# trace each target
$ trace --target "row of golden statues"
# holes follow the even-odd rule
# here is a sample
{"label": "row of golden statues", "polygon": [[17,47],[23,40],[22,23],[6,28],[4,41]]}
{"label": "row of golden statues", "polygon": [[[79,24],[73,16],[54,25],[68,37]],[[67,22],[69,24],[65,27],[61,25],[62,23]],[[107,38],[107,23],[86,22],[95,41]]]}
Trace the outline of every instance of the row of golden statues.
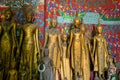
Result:
{"label": "row of golden statues", "polygon": [[[6,10],[4,14],[5,18],[5,22],[2,22],[0,25],[0,76],[0,80],[51,80],[60,80],[61,77],[61,79],[62,80],[90,80],[90,65],[93,64],[94,68],[94,70],[100,79],[104,79],[104,70],[108,68],[108,62],[109,64],[110,60],[108,57],[110,53],[109,53],[106,40],[102,35],[102,26],[98,25],[97,30],[97,32],[93,39],[93,45],[91,45],[90,40],[85,36],[86,29],[83,22],[82,22],[77,18],[75,18],[74,23],[74,29],[71,30],[69,36],[63,29],[63,33],[61,34],[57,28],[57,19],[51,19],[51,26],[45,33],[45,40],[43,48],[41,46],[38,39],[38,29],[33,23],[34,19],[32,11],[27,13],[26,18],[27,24],[21,26],[20,31],[20,36],[18,40],[16,37],[16,31],[17,25],[16,23],[12,23],[11,20],[13,15],[11,10],[9,9],[7,10]],[[42,49],[41,53],[40,49]]]}

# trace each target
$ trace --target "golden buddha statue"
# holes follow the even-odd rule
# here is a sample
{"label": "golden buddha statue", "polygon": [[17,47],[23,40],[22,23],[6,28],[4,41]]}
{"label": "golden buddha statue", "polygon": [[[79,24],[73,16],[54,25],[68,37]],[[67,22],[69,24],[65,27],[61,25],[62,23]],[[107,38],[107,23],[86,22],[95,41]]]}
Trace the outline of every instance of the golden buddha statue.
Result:
{"label": "golden buddha statue", "polygon": [[[45,47],[47,47],[49,51],[49,59],[50,57],[53,61],[55,75],[54,75],[55,77],[56,75],[55,80],[58,80],[58,72],[60,68],[60,60],[61,46],[61,42],[59,30],[56,28],[57,24],[57,18],[56,20],[55,18],[51,20],[51,25],[49,29],[45,32],[45,41],[43,49],[44,49],[45,49]],[[42,51],[42,55],[43,53],[44,50]]]}
{"label": "golden buddha statue", "polygon": [[[25,24],[25,25],[21,27],[21,34],[20,43],[22,48],[21,49],[21,59],[20,63],[21,65],[20,66],[24,64],[26,64],[28,67],[30,74],[28,75],[30,80],[31,78],[32,80],[32,72],[35,68],[36,70],[36,75],[38,71],[38,62],[37,64],[38,60],[37,55],[40,56],[40,47],[39,49],[40,45],[39,47],[38,32],[38,28],[34,26],[36,25],[33,24],[34,19],[32,10],[31,12],[29,12],[27,13],[26,18],[27,24]],[[36,67],[33,67],[34,66]]]}
{"label": "golden buddha statue", "polygon": [[16,40],[16,36],[15,38],[16,32],[16,24],[11,22],[13,12],[12,14],[12,11],[9,9],[7,9],[4,14],[5,18],[5,22],[1,23],[0,24],[0,50],[1,52],[0,57],[3,61],[3,62],[5,69],[4,67],[5,70],[4,77],[6,80],[6,76],[8,75],[6,75],[9,69],[11,60],[13,60],[15,58],[14,54],[15,56],[14,52],[15,54]]}
{"label": "golden buddha statue", "polygon": [[83,80],[90,80],[90,58],[92,55],[91,54],[91,50],[90,41],[85,35],[86,27],[85,29],[83,22],[80,28],[81,32],[80,40],[81,38],[81,52],[82,58],[81,56],[82,61],[81,62],[81,66],[82,70]]}
{"label": "golden buddha statue", "polygon": [[75,24],[74,28],[75,27],[71,32],[70,35],[70,39],[68,47],[68,52],[67,57],[70,57],[71,54],[71,62],[72,68],[74,71],[75,75],[75,79],[73,80],[80,80],[81,70],[81,59],[82,61],[81,54],[81,38],[80,37],[81,33],[79,27],[79,26],[81,22],[79,19],[80,18],[76,18],[74,21],[74,26]]}
{"label": "golden buddha statue", "polygon": [[107,68],[107,59],[108,55],[107,44],[106,40],[102,35],[102,29],[103,31],[102,26],[99,25],[97,28],[97,33],[95,37],[94,36],[94,41],[93,52],[94,56],[95,54],[94,67],[94,71],[97,72],[98,72],[99,78],[103,78],[102,77],[104,74],[104,69]]}
{"label": "golden buddha statue", "polygon": [[8,72],[7,80],[18,80],[18,73],[16,69],[15,70],[16,64],[16,62],[12,62],[11,64],[11,68]]}
{"label": "golden buddha statue", "polygon": [[22,65],[22,67],[19,73],[19,80],[27,80],[28,79],[28,75],[26,74],[28,74],[26,69],[26,65]]}
{"label": "golden buddha statue", "polygon": [[65,32],[63,33],[61,39],[62,37],[62,42],[61,49],[62,49],[61,53],[62,51],[61,56],[61,80],[72,80],[72,70],[70,66],[70,58],[67,58],[67,51],[68,45],[67,44],[68,36]]}

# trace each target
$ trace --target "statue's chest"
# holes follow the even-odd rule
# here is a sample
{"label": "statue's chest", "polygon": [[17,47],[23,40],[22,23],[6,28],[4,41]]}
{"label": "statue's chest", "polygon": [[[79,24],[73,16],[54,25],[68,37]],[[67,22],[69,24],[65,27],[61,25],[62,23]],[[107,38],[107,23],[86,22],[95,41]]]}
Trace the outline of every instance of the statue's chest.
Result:
{"label": "statue's chest", "polygon": [[78,30],[74,30],[73,32],[73,36],[77,38],[80,38],[80,31]]}
{"label": "statue's chest", "polygon": [[15,71],[13,70],[11,70],[10,74],[11,76],[15,75]]}
{"label": "statue's chest", "polygon": [[49,31],[49,37],[52,38],[56,38],[57,36],[57,32],[55,31]]}
{"label": "statue's chest", "polygon": [[35,29],[35,27],[31,26],[30,24],[29,26],[25,26],[23,29],[23,30],[26,34],[33,33],[34,33]]}
{"label": "statue's chest", "polygon": [[104,42],[102,41],[104,41],[102,37],[98,37],[97,40],[97,42],[102,43]]}

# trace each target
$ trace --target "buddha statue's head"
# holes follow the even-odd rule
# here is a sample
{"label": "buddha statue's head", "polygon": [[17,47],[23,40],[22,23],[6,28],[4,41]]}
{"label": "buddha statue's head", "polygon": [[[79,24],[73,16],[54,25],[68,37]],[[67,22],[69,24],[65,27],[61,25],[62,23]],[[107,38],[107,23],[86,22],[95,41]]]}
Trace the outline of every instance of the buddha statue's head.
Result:
{"label": "buddha statue's head", "polygon": [[86,29],[84,25],[84,23],[82,23],[80,29],[82,33],[85,33]]}
{"label": "buddha statue's head", "polygon": [[79,27],[81,22],[79,18],[75,18],[74,21],[74,25],[77,29]]}
{"label": "buddha statue's head", "polygon": [[7,9],[4,13],[5,20],[10,21],[12,18],[13,13],[12,12],[10,9]]}
{"label": "buddha statue's head", "polygon": [[31,11],[29,11],[26,15],[26,21],[29,23],[33,23],[34,19],[34,13]]}
{"label": "buddha statue's head", "polygon": [[17,62],[13,61],[11,63],[11,69],[15,69],[16,65],[16,63]]}
{"label": "buddha statue's head", "polygon": [[49,51],[48,48],[45,48],[45,51],[44,56],[48,56],[49,55]]}
{"label": "buddha statue's head", "polygon": [[57,26],[57,20],[58,19],[54,18],[52,19],[51,20],[51,27],[54,28]]}
{"label": "buddha statue's head", "polygon": [[97,30],[98,34],[102,34],[103,28],[101,25],[98,25]]}
{"label": "buddha statue's head", "polygon": [[68,38],[67,32],[66,34],[65,32],[62,36],[63,43],[64,42],[66,42]]}

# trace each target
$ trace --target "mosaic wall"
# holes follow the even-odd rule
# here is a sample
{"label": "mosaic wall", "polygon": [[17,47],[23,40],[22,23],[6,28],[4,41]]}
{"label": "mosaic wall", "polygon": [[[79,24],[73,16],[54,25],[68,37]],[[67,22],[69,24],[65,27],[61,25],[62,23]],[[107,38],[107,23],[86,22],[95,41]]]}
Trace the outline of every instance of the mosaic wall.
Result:
{"label": "mosaic wall", "polygon": [[[58,21],[58,28],[60,28],[67,27],[67,31],[69,34],[69,30],[73,24],[72,23],[75,17],[76,17],[76,13],[78,13],[78,17],[83,20],[86,25],[87,29],[86,35],[91,36],[91,34],[93,27],[96,28],[97,23],[98,25],[98,20],[101,15],[103,15],[100,20],[100,24],[102,24],[104,28],[103,33],[104,37],[105,36],[109,46],[109,48],[111,51],[114,57],[116,57],[117,61],[120,62],[120,24],[120,1],[118,0],[9,0],[6,4],[5,6],[4,1],[5,0],[0,0],[0,19],[2,22],[3,15],[2,15],[5,9],[7,9],[7,6],[11,5],[14,6],[12,9],[15,15],[13,19],[15,21],[19,24],[24,24],[25,12],[26,14],[28,8],[31,7],[34,9],[35,15],[35,20],[34,24],[39,27],[39,38],[42,44],[43,44],[44,40],[44,29],[47,29],[50,25],[50,19],[54,17],[56,17]],[[22,1],[24,1],[24,5],[23,3]],[[30,5],[29,7],[26,5]]]}

